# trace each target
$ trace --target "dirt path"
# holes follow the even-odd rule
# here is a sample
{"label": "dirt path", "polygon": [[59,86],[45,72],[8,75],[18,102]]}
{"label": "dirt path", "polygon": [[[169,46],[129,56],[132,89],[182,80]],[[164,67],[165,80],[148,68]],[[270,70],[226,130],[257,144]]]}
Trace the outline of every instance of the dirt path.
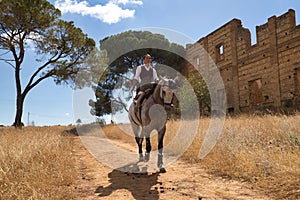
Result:
{"label": "dirt path", "polygon": [[[118,171],[104,165],[97,161],[84,147],[79,137],[74,137],[74,153],[76,158],[77,168],[80,173],[75,190],[75,199],[122,199],[126,200],[131,199],[139,199],[151,200],[166,199],[168,200],[201,199],[269,199],[258,191],[255,191],[249,184],[225,179],[208,174],[198,164],[189,164],[179,160],[167,167],[167,173],[134,174]],[[125,145],[120,142],[120,146]]]}

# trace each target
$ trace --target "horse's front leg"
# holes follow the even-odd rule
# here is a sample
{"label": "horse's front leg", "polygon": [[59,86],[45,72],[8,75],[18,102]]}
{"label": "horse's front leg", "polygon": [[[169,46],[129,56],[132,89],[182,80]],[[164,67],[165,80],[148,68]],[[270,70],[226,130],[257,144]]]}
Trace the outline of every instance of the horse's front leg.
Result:
{"label": "horse's front leg", "polygon": [[159,131],[158,132],[158,155],[157,166],[160,170],[160,172],[166,172],[165,168],[163,166],[163,141],[166,129],[166,126],[165,126]]}
{"label": "horse's front leg", "polygon": [[150,136],[147,136],[146,139],[146,147],[145,160],[146,162],[149,161],[150,157],[150,153],[151,149],[152,149],[150,140]]}
{"label": "horse's front leg", "polygon": [[139,135],[140,129],[140,127],[131,120],[131,125],[135,136],[135,140],[138,146],[139,157],[139,161],[143,161],[142,147],[143,139],[144,138]]}

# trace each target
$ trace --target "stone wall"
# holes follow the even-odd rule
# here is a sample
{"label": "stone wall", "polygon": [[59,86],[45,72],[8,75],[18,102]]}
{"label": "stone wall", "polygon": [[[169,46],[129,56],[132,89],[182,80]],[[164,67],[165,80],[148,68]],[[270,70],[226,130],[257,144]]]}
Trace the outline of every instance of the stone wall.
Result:
{"label": "stone wall", "polygon": [[208,35],[202,38],[194,44],[188,44],[186,47],[186,58],[191,64],[186,70],[188,75],[193,73],[197,69],[206,75],[211,73],[214,65],[217,65],[224,83],[227,97],[227,109],[234,112],[247,111],[255,109],[263,109],[300,108],[300,25],[296,26],[295,17],[295,11],[291,9],[288,12],[278,17],[274,16],[270,17],[266,23],[262,25],[256,26],[256,44],[251,45],[251,38],[250,31],[243,27],[240,19],[233,19]]}

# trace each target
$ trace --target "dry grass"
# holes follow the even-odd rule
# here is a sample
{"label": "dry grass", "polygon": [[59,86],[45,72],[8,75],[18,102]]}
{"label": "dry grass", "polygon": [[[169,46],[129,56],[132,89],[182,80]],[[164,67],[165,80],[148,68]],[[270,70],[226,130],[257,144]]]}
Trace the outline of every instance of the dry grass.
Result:
{"label": "dry grass", "polygon": [[[245,115],[237,117],[228,117],[225,122],[224,128],[216,146],[213,149],[204,159],[200,160],[198,154],[210,122],[210,118],[206,118],[200,119],[200,124],[197,135],[188,150],[183,154],[182,158],[190,162],[197,162],[211,173],[230,178],[251,182],[257,187],[262,189],[268,195],[273,198],[280,199],[300,199],[300,114],[293,116],[286,116],[282,115],[278,116],[270,115],[263,116],[251,115]],[[119,139],[134,144],[133,138],[125,134],[117,126],[111,125],[103,128],[106,134],[110,139]],[[164,141],[165,145],[172,141],[176,133],[180,126],[180,122],[170,120],[167,124],[167,132]],[[184,142],[184,138],[180,138],[179,143],[177,143],[173,150],[175,153],[181,150],[180,142]],[[186,131],[186,138],[193,127],[183,127]],[[152,137],[152,143],[155,150],[156,143],[156,137]]]}
{"label": "dry grass", "polygon": [[[209,118],[200,119],[200,125],[197,134],[193,142],[182,158],[190,162],[194,162],[205,168],[211,173],[226,177],[250,182],[263,190],[266,194],[275,199],[300,199],[300,114],[293,116],[273,116],[269,115],[263,116],[247,115],[226,119],[222,134],[217,144],[209,154],[202,161],[197,156],[210,122]],[[66,127],[42,127],[26,128],[17,131],[13,128],[0,128],[0,199],[72,199],[72,185],[78,175],[74,167],[74,159],[71,155],[72,149],[72,140],[67,136],[61,134]],[[131,128],[127,125],[109,125],[102,128],[108,138],[121,140],[136,146],[133,136],[127,134]],[[172,141],[181,125],[176,121],[168,121],[164,144],[166,145]],[[156,149],[157,137],[152,138],[153,149]],[[175,145],[173,152],[180,152],[181,145]],[[188,135],[193,127],[182,127]],[[184,135],[178,142],[184,142]]]}
{"label": "dry grass", "polygon": [[71,185],[77,176],[74,166],[74,160],[71,155],[72,151],[72,140],[66,136],[62,136],[62,132],[66,128],[62,127],[24,127],[21,131],[11,127],[0,128],[0,199],[65,199],[72,199],[72,189]]}
{"label": "dry grass", "polygon": [[203,119],[203,129],[199,130],[198,136],[187,152],[184,155],[184,159],[192,160],[200,163],[211,172],[223,176],[231,178],[236,178],[248,181],[254,184],[265,191],[270,196],[277,199],[300,199],[300,114],[293,116],[253,116],[243,116],[232,118],[226,118],[225,125],[222,134],[217,144],[211,152],[203,160],[199,160],[197,157],[206,130],[207,130],[209,119]]}

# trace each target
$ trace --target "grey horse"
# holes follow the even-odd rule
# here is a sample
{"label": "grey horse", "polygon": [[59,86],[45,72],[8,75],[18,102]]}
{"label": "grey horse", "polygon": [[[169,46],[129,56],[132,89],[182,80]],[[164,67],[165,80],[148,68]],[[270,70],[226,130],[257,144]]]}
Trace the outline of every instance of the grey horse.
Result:
{"label": "grey horse", "polygon": [[[132,103],[129,109],[129,117],[131,124],[135,137],[136,142],[138,146],[139,157],[139,161],[143,161],[147,162],[150,157],[151,146],[150,139],[150,133],[155,129],[158,133],[158,153],[157,166],[162,173],[166,171],[163,165],[163,140],[166,130],[166,125],[167,115],[165,110],[165,106],[170,106],[172,102],[174,95],[173,91],[177,86],[176,82],[171,79],[162,78],[155,87],[153,92],[144,102],[141,108],[137,110],[133,107],[135,107],[134,103]],[[145,137],[146,143],[146,148],[145,157],[143,154],[142,145]]]}

